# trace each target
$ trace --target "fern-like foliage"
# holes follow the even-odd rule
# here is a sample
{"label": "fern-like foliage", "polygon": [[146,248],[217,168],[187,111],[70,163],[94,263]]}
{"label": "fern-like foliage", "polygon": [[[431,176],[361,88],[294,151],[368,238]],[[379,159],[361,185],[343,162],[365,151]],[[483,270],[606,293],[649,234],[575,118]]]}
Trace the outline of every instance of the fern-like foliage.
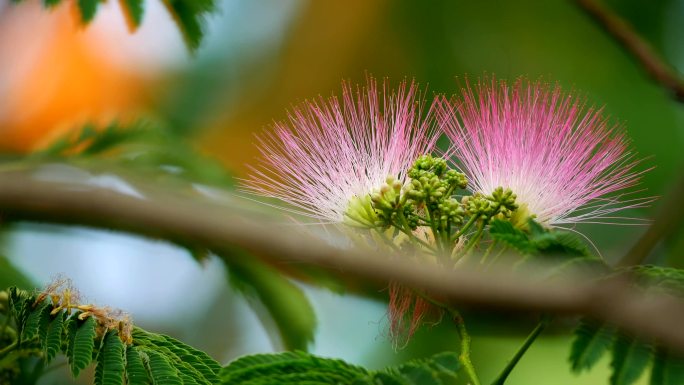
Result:
{"label": "fern-like foliage", "polygon": [[115,123],[101,129],[87,124],[80,130],[57,139],[48,147],[32,154],[31,159],[35,161],[67,161],[76,165],[83,163],[92,168],[94,164],[112,168],[120,168],[133,171],[147,178],[155,178],[161,181],[180,183],[195,183],[226,188],[231,188],[234,184],[233,178],[219,162],[205,155],[201,154],[188,143],[187,139],[169,132],[153,124],[139,122],[131,125],[122,125]]}
{"label": "fern-like foliage", "polygon": [[510,221],[495,219],[490,222],[490,234],[493,239],[501,242],[511,247],[524,255],[549,256],[592,257],[592,254],[585,244],[576,235],[564,231],[554,230],[550,230],[545,228],[533,220],[527,221],[526,231],[515,227]]}
{"label": "fern-like foliage", "polygon": [[[211,385],[220,383],[219,373],[222,367],[205,353],[168,336],[148,332],[136,327],[130,328],[123,322],[113,322],[108,318],[104,318],[93,305],[69,307],[52,295],[35,295],[13,287],[7,290],[7,315],[14,322],[2,333],[16,336],[0,360],[12,359],[12,352],[16,357],[30,355],[40,357],[47,366],[60,352],[67,357],[71,372],[76,378],[91,364],[95,364],[94,385],[107,385],[188,384]],[[5,369],[1,369],[0,378],[6,378]],[[5,365],[9,371],[12,366]],[[78,310],[70,312],[73,307]]]}
{"label": "fern-like foliage", "polygon": [[[611,356],[611,375],[609,381],[610,385],[629,385],[635,383],[651,364],[650,385],[671,385],[684,383],[684,357],[653,342],[643,341],[600,321],[583,318],[575,331],[575,336],[571,349],[569,360],[573,372],[578,373],[593,368],[602,357],[609,352]],[[683,295],[684,291],[684,271],[678,269],[649,266],[638,266],[620,272],[617,274],[629,274],[635,279],[636,283],[652,290],[665,290],[673,294]]]}
{"label": "fern-like foliage", "polygon": [[[548,273],[554,275],[562,273],[566,268],[585,268],[600,272],[607,272],[607,266],[602,259],[593,255],[585,243],[575,234],[563,230],[548,229],[531,219],[522,228],[514,226],[510,221],[495,219],[490,222],[489,231],[492,241],[502,246],[506,250],[512,250],[518,253],[521,257],[520,263],[543,261],[554,267]],[[533,264],[538,267],[537,263]]]}
{"label": "fern-like foliage", "polygon": [[226,385],[268,385],[272,384],[289,385],[301,384],[316,385],[341,384],[368,385],[445,385],[453,383],[460,368],[457,354],[449,352],[441,353],[430,358],[412,361],[401,366],[388,368],[378,371],[370,371],[362,367],[350,364],[341,360],[319,357],[299,351],[274,354],[262,354],[243,357],[231,363],[221,371],[222,383]]}
{"label": "fern-like foliage", "polygon": [[[185,41],[189,49],[195,51],[200,45],[204,34],[204,30],[203,26],[205,17],[216,10],[215,0],[161,0],[169,11],[171,15],[181,31]],[[144,14],[144,0],[121,0],[120,3],[124,13],[132,30],[134,30],[141,24]],[[82,23],[87,25],[94,19],[97,13],[99,4],[102,0],[76,0],[76,4],[79,11]],[[46,8],[52,8],[59,5],[64,0],[43,0],[43,3]],[[11,0],[15,3],[19,3],[24,0]]]}

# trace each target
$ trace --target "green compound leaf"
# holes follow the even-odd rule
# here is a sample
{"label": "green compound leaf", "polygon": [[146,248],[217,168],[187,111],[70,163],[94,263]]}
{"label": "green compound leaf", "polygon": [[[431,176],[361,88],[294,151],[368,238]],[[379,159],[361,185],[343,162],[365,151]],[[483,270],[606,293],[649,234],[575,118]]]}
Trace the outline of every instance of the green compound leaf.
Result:
{"label": "green compound leaf", "polygon": [[10,287],[8,290],[8,303],[10,310],[10,315],[14,318],[16,326],[16,330],[18,337],[18,343],[21,344],[26,323],[31,311],[32,304],[35,300],[33,296],[29,296],[26,291],[17,289],[16,287]]}
{"label": "green compound leaf", "polygon": [[[74,377],[77,377],[81,370],[85,369],[92,361],[95,344],[96,331],[95,329],[96,323],[94,317],[89,317],[83,322],[74,319],[74,324],[76,325],[76,329],[72,339],[73,343],[71,351],[70,350],[69,360],[71,371]],[[72,318],[77,317],[75,314]]]}
{"label": "green compound leaf", "polygon": [[680,355],[677,355],[664,348],[660,348],[656,350],[654,362],[650,380],[650,385],[675,385],[684,383],[684,361]]}
{"label": "green compound leaf", "polygon": [[[36,297],[12,287],[7,292],[9,304],[10,316],[18,326],[23,326],[23,335],[28,336],[23,347],[28,354],[43,359],[46,365],[61,351],[67,356],[72,373],[75,378],[95,360],[95,371],[94,384],[99,385],[138,385],[176,384],[183,385],[213,385],[221,382],[219,374],[222,369],[220,365],[207,354],[168,336],[148,332],[136,327],[132,331],[132,345],[126,345],[122,340],[118,329],[106,329],[110,326],[94,316],[87,317],[84,321],[79,320],[80,311],[68,316],[67,311],[63,309],[52,315],[53,307],[49,299],[43,299],[34,307]],[[11,333],[18,339],[22,334]]]}
{"label": "green compound leaf", "polygon": [[27,302],[26,307],[30,312],[28,315],[23,331],[23,339],[27,341],[39,336],[39,341],[42,341],[47,333],[47,322],[49,322],[49,315],[50,309],[47,301],[43,301],[34,308],[32,308],[32,304]]}
{"label": "green compound leaf", "polygon": [[633,274],[639,284],[651,287],[655,287],[660,289],[664,289],[674,295],[684,295],[684,270],[673,268],[664,267],[649,265],[641,265],[628,268],[625,272]]}
{"label": "green compound leaf", "polygon": [[257,300],[265,307],[277,326],[284,347],[288,350],[306,350],[313,340],[316,326],[316,316],[308,299],[301,289],[273,268],[260,262],[253,257],[236,250],[235,253],[241,253],[241,258],[232,258],[228,265],[228,270],[231,284],[238,290],[247,296]]}
{"label": "green compound leaf", "polygon": [[124,363],[124,354],[125,346],[119,337],[117,332],[113,331],[109,331],[103,338],[103,345],[99,352],[97,361],[96,374],[96,385],[123,385],[125,368]]}
{"label": "green compound leaf", "polygon": [[177,371],[166,356],[160,353],[150,349],[145,348],[140,350],[145,352],[150,360],[148,361],[149,367],[149,372],[154,384],[175,385],[183,385],[183,381],[181,380]]}
{"label": "green compound leaf", "polygon": [[205,16],[215,10],[215,0],[163,0],[172,14],[182,33],[188,47],[192,50],[198,49],[204,34],[203,27]]}
{"label": "green compound leaf", "polygon": [[151,349],[163,355],[173,367],[184,383],[197,384],[215,384],[220,382],[219,373],[221,369],[220,365],[205,353],[195,349],[179,341],[168,336],[147,332],[138,328],[134,328],[133,332],[134,344],[141,349]]}
{"label": "green compound leaf", "polygon": [[77,318],[77,315],[73,315],[66,320],[65,325],[66,346],[65,353],[69,361],[73,355],[75,338],[76,333],[78,329],[79,322]]}
{"label": "green compound leaf", "polygon": [[[188,47],[191,51],[195,51],[199,47],[204,36],[204,24],[206,16],[216,10],[216,0],[159,0],[165,4],[179,28]],[[142,22],[144,11],[144,0],[120,0],[124,12],[134,28],[139,26]],[[105,0],[76,0],[76,4],[79,12],[82,24],[86,25],[93,21],[97,14],[99,3]],[[53,8],[61,3],[63,0],[43,0],[43,4],[45,8]],[[12,3],[19,3],[24,0],[11,0]]]}
{"label": "green compound leaf", "polygon": [[510,221],[495,219],[491,221],[489,230],[492,239],[499,241],[517,250],[524,255],[529,255],[535,253],[536,249],[529,239],[528,235],[521,230],[514,227]]}
{"label": "green compound leaf", "polygon": [[77,2],[78,8],[80,12],[82,24],[87,24],[91,22],[94,18],[96,14],[99,4],[99,0],[78,0]]}
{"label": "green compound leaf", "polygon": [[379,371],[369,371],[362,367],[349,364],[341,360],[319,357],[303,352],[287,352],[276,354],[263,354],[243,357],[231,363],[223,369],[221,373],[222,383],[228,385],[256,385],[279,384],[285,385],[304,384],[316,385],[339,384],[372,385],[444,385],[451,383],[460,367],[457,355],[453,353],[442,353],[431,358],[413,361],[400,366]]}
{"label": "green compound leaf", "polygon": [[[651,341],[641,341],[608,325],[584,318],[575,332],[575,339],[573,343],[569,359],[573,371],[577,373],[592,368],[605,352],[610,351],[612,355],[610,385],[630,385],[637,381],[652,361],[650,385],[667,385],[684,383],[684,357],[675,354]],[[657,290],[676,295],[684,295],[684,270],[652,266],[636,266],[614,272],[611,276],[620,275],[626,275],[633,279],[635,285],[645,290]]]}
{"label": "green compound leaf", "polygon": [[143,0],[122,0],[121,3],[127,18],[133,26],[137,28],[141,24],[144,12],[143,4]]}
{"label": "green compound leaf", "polygon": [[193,348],[171,337],[161,334],[162,340],[157,342],[157,346],[162,346],[166,347],[177,356],[196,370],[205,378],[207,382],[214,384],[220,381],[218,375],[222,367],[206,353]]}
{"label": "green compound leaf", "polygon": [[51,321],[48,328],[44,346],[46,363],[49,363],[61,349],[62,343],[62,336],[64,333],[64,325],[65,313],[60,312]]}
{"label": "green compound leaf", "polygon": [[127,385],[147,385],[151,384],[151,381],[140,352],[136,346],[129,346],[126,351],[126,375]]}
{"label": "green compound leaf", "polygon": [[60,4],[62,0],[43,0],[43,3],[46,8],[51,8],[56,6]]}
{"label": "green compound leaf", "polygon": [[575,331],[575,339],[573,342],[569,359],[574,372],[578,373],[584,370],[590,370],[610,347],[613,342],[614,330],[599,322],[587,319],[583,319],[578,327]]}
{"label": "green compound leaf", "polygon": [[304,382],[326,384],[347,383],[372,384],[370,373],[362,367],[351,365],[340,360],[321,358],[302,352],[288,352],[277,354],[263,354],[243,357],[235,361],[223,369],[221,376],[223,384],[239,385],[266,384],[298,384]]}
{"label": "green compound leaf", "polygon": [[619,335],[613,347],[613,358],[611,362],[611,366],[613,373],[610,379],[611,385],[629,385],[637,381],[650,362],[652,355],[650,347],[633,338],[622,335]]}
{"label": "green compound leaf", "polygon": [[126,126],[114,123],[102,129],[98,129],[88,124],[75,134],[68,134],[56,140],[48,147],[32,154],[33,159],[44,161],[60,161],[67,160],[74,164],[83,162],[89,165],[96,159],[99,164],[121,168],[125,170],[134,170],[150,178],[154,178],[166,182],[187,183],[196,183],[228,188],[234,187],[234,181],[232,177],[219,162],[198,152],[188,144],[186,139],[152,124],[140,122]]}

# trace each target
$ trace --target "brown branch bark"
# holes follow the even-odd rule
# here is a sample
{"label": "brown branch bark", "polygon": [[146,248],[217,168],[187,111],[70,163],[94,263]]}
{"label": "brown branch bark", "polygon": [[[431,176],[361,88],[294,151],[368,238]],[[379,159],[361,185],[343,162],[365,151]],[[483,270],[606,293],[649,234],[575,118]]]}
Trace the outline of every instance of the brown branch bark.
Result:
{"label": "brown branch bark", "polygon": [[219,254],[229,262],[238,255],[232,252],[236,246],[252,251],[268,262],[278,265],[295,263],[318,267],[338,276],[380,284],[396,281],[408,286],[425,289],[434,295],[460,305],[502,309],[531,310],[567,314],[582,314],[612,322],[631,332],[662,341],[669,346],[684,352],[684,334],[680,327],[684,322],[684,301],[666,296],[656,296],[636,290],[623,280],[594,281],[585,276],[575,276],[563,281],[538,281],[508,272],[485,272],[478,270],[444,270],[430,264],[419,264],[387,254],[354,249],[341,249],[299,231],[293,226],[283,226],[281,221],[249,210],[249,204],[231,205],[196,200],[146,185],[147,198],[140,198],[84,184],[50,182],[35,180],[29,172],[0,173],[0,211],[4,220],[15,221],[27,220],[60,224],[81,225],[133,233],[183,244],[205,247]]}
{"label": "brown branch bark", "polygon": [[684,102],[684,82],[676,71],[661,58],[647,41],[638,34],[630,24],[612,11],[598,0],[576,0],[577,4],[590,16],[630,54],[638,61],[646,72],[655,81],[671,92],[674,98],[680,102]]}

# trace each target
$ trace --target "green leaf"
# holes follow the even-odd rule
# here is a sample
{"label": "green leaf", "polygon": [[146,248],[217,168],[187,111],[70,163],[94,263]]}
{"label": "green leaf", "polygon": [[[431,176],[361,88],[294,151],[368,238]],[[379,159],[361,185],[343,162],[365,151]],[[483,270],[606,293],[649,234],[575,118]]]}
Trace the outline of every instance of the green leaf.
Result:
{"label": "green leaf", "polygon": [[368,371],[361,367],[348,364],[340,360],[316,357],[303,352],[287,352],[278,354],[264,354],[242,357],[224,368],[221,375],[224,384],[236,385],[241,384],[269,383],[274,384],[299,384],[304,382],[330,384],[370,383],[371,378]]}
{"label": "green leaf", "polygon": [[175,354],[202,374],[207,381],[213,384],[220,381],[218,375],[221,369],[220,365],[206,353],[193,348],[171,337],[164,335],[160,335],[164,341],[163,346],[167,347]]}
{"label": "green leaf", "polygon": [[492,238],[493,239],[514,248],[524,255],[534,254],[537,250],[530,241],[528,235],[519,229],[515,228],[510,221],[495,219],[490,222],[489,230]]}
{"label": "green leaf", "polygon": [[8,303],[12,317],[14,317],[17,328],[17,333],[19,337],[19,342],[21,342],[22,336],[32,310],[32,305],[35,300],[35,296],[29,295],[25,290],[20,290],[15,287],[10,287],[8,290]]}
{"label": "green leaf", "polygon": [[[204,34],[203,30],[205,17],[210,13],[216,10],[215,4],[215,0],[161,0],[166,5],[180,29],[187,46],[192,51],[196,50],[199,46],[202,40]],[[120,0],[126,15],[133,27],[139,26],[142,21],[144,11],[143,0]],[[76,2],[80,15],[82,24],[88,24],[94,19],[97,13],[99,2],[105,0],[77,0]],[[63,0],[43,0],[44,8],[52,8],[61,3]],[[12,3],[19,3],[24,0],[11,0]]]}
{"label": "green leaf", "polygon": [[282,385],[309,384],[313,385],[342,384],[367,385],[445,385],[451,383],[460,367],[456,353],[442,353],[427,359],[415,360],[400,366],[373,372],[359,366],[349,364],[341,360],[319,357],[302,352],[287,352],[275,354],[262,354],[242,357],[222,369],[221,376],[224,385],[262,385],[277,384]]}
{"label": "green leaf", "polygon": [[103,129],[99,129],[87,124],[78,134],[69,134],[55,141],[48,147],[32,154],[33,159],[40,161],[54,161],[68,160],[74,164],[82,162],[92,167],[93,160],[97,159],[99,163],[109,166],[119,167],[127,171],[134,170],[147,177],[167,182],[195,183],[230,188],[234,186],[234,179],[219,162],[197,151],[187,143],[186,138],[172,134],[155,125],[140,122],[127,126],[122,126],[114,123]]}
{"label": "green leaf", "polygon": [[401,384],[422,385],[440,385],[449,383],[457,377],[457,373],[461,367],[457,354],[452,352],[444,352],[426,359],[419,359],[411,361],[396,368],[391,368],[387,371],[394,374],[394,379],[401,379]]}
{"label": "green leaf", "polygon": [[227,259],[228,269],[231,284],[246,295],[258,300],[265,307],[277,326],[284,347],[289,350],[306,350],[309,343],[313,341],[316,324],[316,318],[312,306],[302,290],[273,268],[260,262],[254,257],[243,252],[235,250],[239,257]]}
{"label": "green leaf", "polygon": [[64,325],[65,313],[61,312],[54,317],[50,323],[47,331],[47,335],[45,339],[45,347],[44,345],[46,363],[49,363],[56,355],[60,351],[62,344],[62,336],[64,332]]}
{"label": "green leaf", "polygon": [[167,336],[147,332],[139,328],[135,328],[133,333],[134,343],[141,347],[153,349],[167,357],[185,383],[214,384],[220,381],[218,375],[221,366],[205,353],[195,349],[179,341]]}
{"label": "green leaf", "polygon": [[99,4],[99,0],[77,0],[77,4],[81,15],[81,20],[85,25],[91,22],[95,16]]}
{"label": "green leaf", "polygon": [[574,372],[578,373],[584,370],[589,370],[597,363],[613,342],[614,333],[612,329],[599,322],[588,319],[582,319],[579,326],[575,331],[575,338],[572,345],[569,359]]}
{"label": "green leaf", "polygon": [[655,353],[654,362],[651,374],[650,385],[678,385],[684,383],[684,359],[680,356],[674,354],[667,349],[663,348],[658,348]]}
{"label": "green leaf", "polygon": [[215,0],[164,0],[178,25],[189,48],[193,50],[198,48],[203,37],[203,25],[205,16],[215,10]]}
{"label": "green leaf", "polygon": [[[48,301],[43,301],[36,306],[37,307],[31,309],[26,321],[23,333],[24,340],[30,340],[35,337],[39,337],[39,341],[42,341],[47,333],[47,323],[45,319],[49,316],[50,308]],[[30,307],[33,306],[26,304]]]}
{"label": "green leaf", "polygon": [[143,4],[143,0],[122,0],[121,3],[128,19],[134,27],[138,27],[142,21],[144,11]]}
{"label": "green leaf", "polygon": [[43,0],[43,3],[46,8],[51,8],[56,6],[60,4],[62,0]]}
{"label": "green leaf", "polygon": [[65,351],[67,358],[71,361],[73,356],[75,339],[76,334],[78,330],[78,326],[80,321],[77,318],[78,313],[69,317],[66,321],[65,325],[66,347],[66,351]]}
{"label": "green leaf", "polygon": [[74,335],[73,336],[73,345],[69,358],[72,373],[74,377],[77,377],[81,370],[85,369],[92,361],[95,344],[95,340],[96,332],[95,328],[96,324],[94,317],[89,317],[84,321],[82,322],[75,320],[77,327]]}
{"label": "green leaf", "polygon": [[613,347],[613,355],[611,365],[613,372],[610,378],[611,385],[630,385],[637,381],[648,365],[652,355],[651,349],[646,345],[631,337],[621,334],[620,333]]}
{"label": "green leaf", "polygon": [[117,331],[109,331],[103,338],[103,345],[99,352],[98,356],[96,372],[100,381],[96,381],[96,385],[122,385],[124,380],[124,354],[125,346],[119,337]]}
{"label": "green leaf", "polygon": [[562,231],[550,231],[532,237],[532,245],[539,253],[547,255],[558,256],[583,257],[591,256],[591,253],[586,245],[574,234]]}
{"label": "green leaf", "polygon": [[632,273],[638,284],[647,287],[654,287],[664,289],[675,295],[680,295],[684,294],[684,270],[675,268],[655,266],[651,265],[641,265],[637,266],[634,266],[620,272]]}
{"label": "green leaf", "polygon": [[126,351],[126,373],[127,385],[147,385],[151,384],[149,375],[145,366],[139,350],[134,346],[129,346]]}
{"label": "green leaf", "polygon": [[179,377],[177,371],[165,356],[153,350],[145,348],[146,349],[142,349],[147,355],[149,359],[149,372],[151,376],[154,385],[183,385],[183,381]]}

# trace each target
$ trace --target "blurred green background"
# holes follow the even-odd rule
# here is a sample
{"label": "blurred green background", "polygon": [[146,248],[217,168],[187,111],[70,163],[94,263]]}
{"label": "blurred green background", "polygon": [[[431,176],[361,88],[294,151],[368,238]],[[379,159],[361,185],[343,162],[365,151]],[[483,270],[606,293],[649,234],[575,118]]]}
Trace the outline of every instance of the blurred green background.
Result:
{"label": "blurred green background", "polygon": [[[684,117],[681,105],[647,78],[641,67],[569,0],[469,1],[404,1],[226,0],[219,3],[220,12],[209,17],[205,45],[194,55],[187,54],[175,26],[157,0],[147,0],[147,17],[135,35],[128,32],[116,1],[107,2],[93,24],[85,30],[75,25],[69,3],[51,12],[42,11],[37,0],[16,6],[0,1],[0,145],[7,153],[21,153],[42,146],[60,133],[85,122],[131,121],[140,117],[157,123],[223,163],[236,176],[245,176],[247,166],[257,155],[252,135],[286,116],[286,108],[307,98],[338,93],[342,78],[362,83],[367,74],[397,81],[412,77],[435,93],[451,94],[457,92],[457,78],[490,74],[509,79],[524,76],[557,82],[578,92],[626,127],[645,168],[655,167],[644,175],[641,196],[662,196],[680,176],[684,158]],[[164,244],[83,229],[25,225],[6,230],[1,249],[20,270],[40,286],[60,271],[72,277],[85,294],[97,301],[130,310],[140,326],[170,333],[209,352],[224,363],[238,355],[276,349],[242,297],[227,287],[222,264],[215,259],[200,267],[184,251]],[[307,287],[320,321],[313,352],[376,367],[457,347],[457,339],[447,323],[421,332],[408,346],[395,352],[387,336],[384,303]],[[606,4],[628,20],[674,68],[684,66],[684,0],[612,0]],[[607,358],[602,367],[581,376],[571,375],[568,364],[570,322],[561,321],[535,344],[511,376],[508,384],[606,384],[609,375]],[[493,323],[491,315],[470,314],[475,364],[485,383],[493,378],[533,326],[534,318],[511,317],[511,322]],[[606,259],[614,260],[631,247],[644,227],[584,225],[577,228],[594,241]],[[650,261],[684,267],[684,243],[677,235],[657,248]],[[44,384],[65,384],[58,371],[45,379]],[[659,203],[633,214],[645,217],[654,215]],[[3,286],[17,277],[3,266]],[[33,34],[21,32],[32,25]]]}

